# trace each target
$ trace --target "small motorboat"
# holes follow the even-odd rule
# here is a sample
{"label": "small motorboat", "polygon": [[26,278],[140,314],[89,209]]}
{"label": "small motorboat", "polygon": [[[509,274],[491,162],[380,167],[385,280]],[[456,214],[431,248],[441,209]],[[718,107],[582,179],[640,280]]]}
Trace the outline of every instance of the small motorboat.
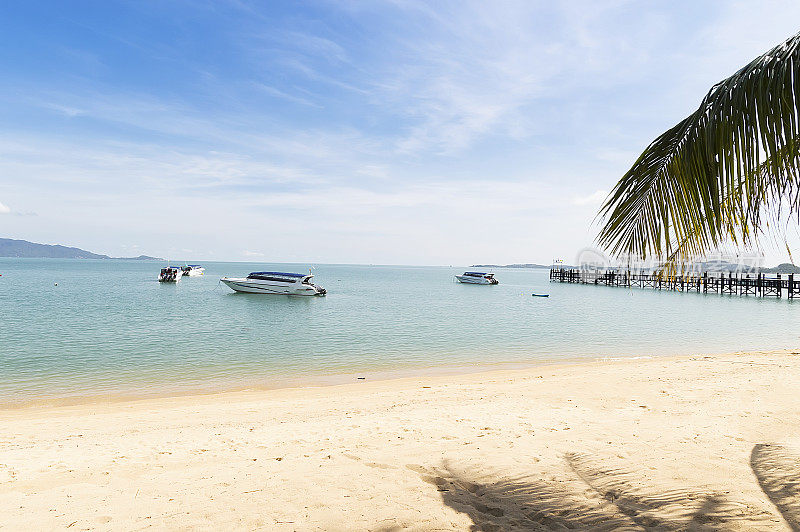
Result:
{"label": "small motorboat", "polygon": [[220,280],[234,291],[248,293],[309,296],[323,296],[327,293],[325,289],[312,283],[313,273],[306,274],[275,272],[252,272],[245,278],[230,278],[224,277]]}
{"label": "small motorboat", "polygon": [[540,294],[532,293],[531,295],[534,297],[549,297],[549,294]]}
{"label": "small motorboat", "polygon": [[177,267],[169,266],[161,269],[158,279],[159,282],[176,282],[180,281],[183,275],[183,271]]}
{"label": "small motorboat", "polygon": [[454,276],[459,282],[467,284],[472,284],[495,285],[499,284],[492,273],[478,272],[465,272],[464,274]]}
{"label": "small motorboat", "polygon": [[182,268],[182,274],[185,276],[200,276],[204,275],[204,271],[205,271],[203,267],[199,265],[187,265]]}

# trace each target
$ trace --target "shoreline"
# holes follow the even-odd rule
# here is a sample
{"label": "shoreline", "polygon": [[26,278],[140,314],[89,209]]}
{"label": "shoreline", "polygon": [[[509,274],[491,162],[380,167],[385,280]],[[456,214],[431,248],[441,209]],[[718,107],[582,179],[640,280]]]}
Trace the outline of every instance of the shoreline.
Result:
{"label": "shoreline", "polygon": [[5,436],[0,439],[0,507],[5,508],[5,525],[14,530],[34,521],[41,529],[135,529],[151,526],[162,529],[389,530],[413,529],[498,530],[545,527],[711,529],[786,530],[799,507],[800,457],[800,352],[796,350],[589,361],[456,375],[437,375],[309,388],[293,388],[0,411]]}
{"label": "shoreline", "polygon": [[[117,406],[124,408],[140,405],[164,406],[176,402],[201,402],[206,401],[268,398],[276,394],[300,394],[304,393],[325,394],[326,392],[367,390],[375,386],[409,385],[432,381],[442,384],[455,384],[465,379],[493,378],[498,376],[524,378],[526,374],[547,369],[560,371],[613,364],[633,364],[651,361],[672,362],[695,359],[724,359],[749,356],[800,355],[800,348],[712,353],[702,352],[690,354],[664,355],[572,357],[568,358],[460,366],[437,366],[417,368],[406,368],[390,371],[371,371],[317,376],[306,378],[286,379],[276,386],[244,386],[225,388],[214,386],[198,390],[190,390],[183,393],[169,393],[150,395],[118,394],[102,394],[40,399],[18,403],[0,404],[0,420],[7,414],[46,413],[62,409],[79,410],[83,408],[112,410]],[[359,376],[367,377],[360,381]]]}
{"label": "shoreline", "polygon": [[[281,379],[281,384],[270,386],[243,385],[229,388],[213,386],[200,390],[152,395],[114,394],[100,394],[38,399],[22,403],[0,404],[0,418],[6,412],[43,412],[65,408],[96,407],[150,403],[157,404],[174,400],[212,400],[223,397],[229,398],[257,396],[283,392],[317,392],[342,388],[364,388],[370,385],[393,383],[402,384],[430,379],[448,379],[506,372],[517,372],[534,371],[540,368],[627,361],[647,360],[656,357],[654,356],[631,356],[557,359],[539,360],[527,362],[501,362],[493,364],[417,367],[383,371],[382,370]],[[665,355],[658,358],[678,358],[691,355]]]}
{"label": "shoreline", "polygon": [[[525,371],[547,366],[570,366],[586,364],[657,359],[669,359],[696,356],[720,356],[745,354],[749,352],[706,353],[699,352],[690,354],[604,355],[533,359],[525,361],[487,362],[471,364],[404,367],[390,370],[372,369],[356,373],[317,374],[300,377],[281,376],[273,379],[270,385],[255,383],[243,384],[240,379],[232,379],[229,386],[220,381],[206,386],[191,385],[182,391],[174,385],[163,392],[142,393],[124,392],[75,394],[59,397],[51,396],[39,397],[16,402],[0,402],[0,412],[13,411],[44,410],[63,407],[127,403],[155,400],[164,400],[188,397],[198,398],[245,393],[258,393],[288,389],[309,390],[348,385],[362,386],[367,382],[381,382],[434,377],[454,377],[502,371]],[[757,352],[769,354],[791,353],[793,349],[776,349]]]}

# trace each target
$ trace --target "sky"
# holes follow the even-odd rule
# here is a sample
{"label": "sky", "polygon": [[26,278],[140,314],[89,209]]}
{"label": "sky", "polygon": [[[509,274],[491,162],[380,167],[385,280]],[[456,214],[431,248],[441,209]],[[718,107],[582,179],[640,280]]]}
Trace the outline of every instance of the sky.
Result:
{"label": "sky", "polygon": [[[0,236],[78,247],[115,256],[152,255],[176,260],[443,265],[570,261],[593,244],[599,227],[596,215],[603,198],[651,140],[693,111],[711,86],[800,29],[800,1],[669,1],[365,1],[249,2],[244,0],[40,1],[3,1],[0,15]],[[788,259],[783,244],[764,246],[768,264]],[[800,251],[800,234],[794,227],[786,238]]]}

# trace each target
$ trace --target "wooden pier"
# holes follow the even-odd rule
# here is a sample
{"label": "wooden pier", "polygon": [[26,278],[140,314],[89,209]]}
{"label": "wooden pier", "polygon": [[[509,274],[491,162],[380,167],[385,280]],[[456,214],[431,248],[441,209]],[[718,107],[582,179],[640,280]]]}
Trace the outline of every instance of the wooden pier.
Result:
{"label": "wooden pier", "polygon": [[761,273],[755,274],[711,273],[705,272],[701,274],[669,275],[650,272],[637,272],[628,270],[610,269],[605,270],[550,268],[550,282],[559,282],[624,287],[636,287],[685,292],[710,293],[733,295],[780,298],[785,296],[790,299],[800,296],[800,277],[796,280],[794,274],[770,276]]}

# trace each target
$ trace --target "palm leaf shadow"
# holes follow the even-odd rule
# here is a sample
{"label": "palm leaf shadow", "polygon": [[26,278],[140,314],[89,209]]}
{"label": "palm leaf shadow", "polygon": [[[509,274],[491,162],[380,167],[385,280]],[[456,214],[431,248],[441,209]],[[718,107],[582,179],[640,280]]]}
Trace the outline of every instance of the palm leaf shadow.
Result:
{"label": "palm leaf shadow", "polygon": [[758,481],[761,488],[778,510],[792,530],[800,532],[800,457],[785,446],[776,444],[756,444],[751,451],[750,466]]}
{"label": "palm leaf shadow", "polygon": [[569,471],[574,474],[569,478],[545,480],[528,476],[501,476],[455,467],[445,460],[441,467],[422,475],[422,479],[436,486],[445,504],[469,516],[473,523],[472,531],[577,529],[606,530],[714,530],[729,529],[734,522],[755,527],[765,526],[771,516],[762,512],[754,512],[745,505],[730,501],[722,494],[708,491],[680,489],[664,490],[641,488],[644,483],[640,475],[622,468],[611,468],[587,454],[571,453],[565,456]]}
{"label": "palm leaf shadow", "polygon": [[686,529],[687,527],[713,529],[743,517],[741,510],[744,506],[730,501],[723,495],[715,492],[685,489],[660,489],[656,490],[638,487],[645,484],[637,473],[618,467],[610,467],[591,455],[578,453],[570,453],[565,456],[568,464],[572,470],[586,485],[612,503],[620,513],[628,516],[638,525],[644,528],[668,530]]}

